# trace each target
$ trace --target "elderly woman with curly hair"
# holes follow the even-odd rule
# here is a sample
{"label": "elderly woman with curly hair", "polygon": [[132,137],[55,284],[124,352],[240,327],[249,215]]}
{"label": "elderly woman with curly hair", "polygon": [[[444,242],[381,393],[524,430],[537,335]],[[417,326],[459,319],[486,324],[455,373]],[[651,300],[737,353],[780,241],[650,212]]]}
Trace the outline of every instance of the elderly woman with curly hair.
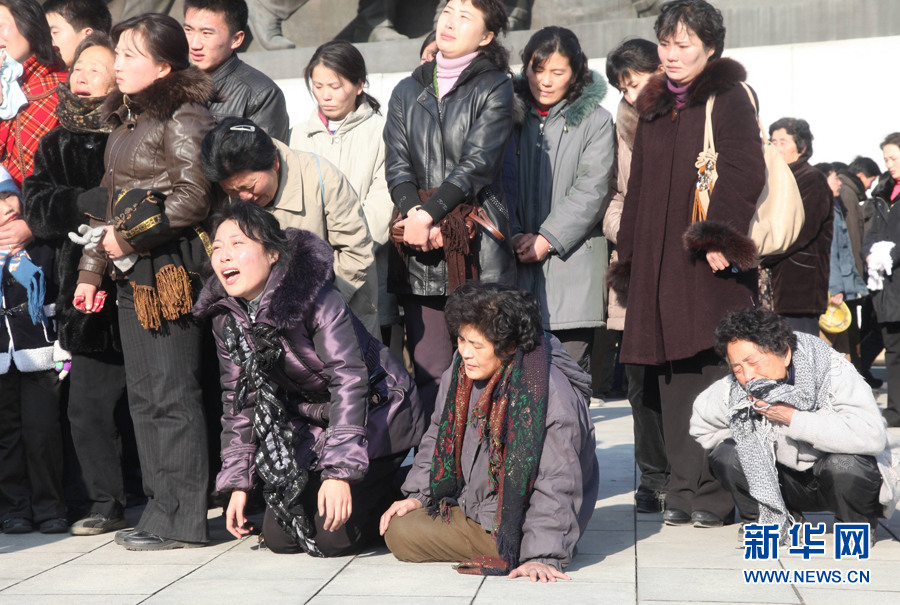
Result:
{"label": "elderly woman with curly hair", "polygon": [[694,403],[690,434],[708,451],[712,472],[733,496],[743,521],[781,525],[782,536],[803,511],[834,511],[836,522],[869,523],[873,531],[880,516],[890,516],[900,496],[896,479],[900,453],[896,439],[888,436],[871,388],[849,362],[818,337],[792,330],[787,320],[766,309],[747,309],[727,314],[715,331],[716,351],[725,358],[732,371],[703,392]]}
{"label": "elderly woman with curly hair", "polygon": [[443,374],[436,409],[402,489],[407,498],[394,503],[381,518],[381,531],[396,558],[409,562],[462,561],[460,568],[470,573],[529,577],[544,582],[570,578],[561,571],[571,561],[574,549],[593,512],[599,481],[593,426],[588,411],[590,380],[553,336],[543,332],[538,304],[532,295],[503,285],[469,283],[457,289],[448,299],[446,309],[447,324],[458,345],[451,367]]}

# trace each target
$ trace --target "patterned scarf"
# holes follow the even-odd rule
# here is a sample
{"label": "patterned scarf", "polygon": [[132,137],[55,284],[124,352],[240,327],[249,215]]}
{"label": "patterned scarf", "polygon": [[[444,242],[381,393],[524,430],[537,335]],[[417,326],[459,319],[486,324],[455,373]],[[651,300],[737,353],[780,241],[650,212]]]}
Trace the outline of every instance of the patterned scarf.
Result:
{"label": "patterned scarf", "polygon": [[794,521],[790,516],[781,493],[775,461],[775,439],[786,427],[774,424],[753,410],[752,397],[769,403],[784,402],[801,411],[814,411],[831,406],[833,396],[830,392],[831,347],[817,337],[797,332],[797,346],[793,353],[794,385],[782,381],[761,379],[748,382],[745,388],[732,376],[728,377],[731,382],[729,407],[727,415],[741,465],[748,483],[750,494],[759,504],[759,524],[779,523],[783,541],[786,537],[788,529]]}
{"label": "patterned scarf", "polygon": [[539,467],[545,435],[551,355],[549,340],[544,336],[538,346],[526,355],[520,348],[512,360],[504,365],[492,376],[470,414],[468,406],[474,382],[466,376],[460,356],[455,356],[446,403],[442,414],[433,457],[430,485],[433,503],[429,509],[433,517],[439,514],[446,523],[450,521],[450,507],[456,503],[461,487],[461,452],[467,421],[476,425],[480,441],[488,440],[490,492],[499,495],[492,535],[496,542],[498,553],[511,569],[517,567],[525,516]]}
{"label": "patterned scarf", "polygon": [[231,314],[226,314],[223,334],[225,344],[233,364],[243,369],[236,385],[232,412],[236,414],[246,407],[255,406],[253,421],[254,434],[259,444],[254,460],[257,472],[264,482],[264,498],[280,526],[306,552],[314,556],[324,556],[318,548],[313,537],[314,529],[302,506],[301,496],[309,481],[309,472],[297,462],[294,445],[294,432],[289,412],[270,379],[283,352],[277,329],[265,323],[255,323],[246,331]]}
{"label": "patterned scarf", "polygon": [[106,97],[95,97],[85,98],[75,95],[64,83],[57,86],[58,103],[56,111],[60,124],[67,130],[74,133],[109,133],[112,129],[111,125],[102,120],[102,105]]}
{"label": "patterned scarf", "polygon": [[[26,251],[22,250],[13,255],[7,250],[0,250],[0,271],[8,263],[9,273],[27,290],[28,311],[34,325],[43,324],[47,319],[43,309],[46,286],[44,275],[42,269],[33,263]],[[2,280],[0,280],[0,295],[2,295]]]}

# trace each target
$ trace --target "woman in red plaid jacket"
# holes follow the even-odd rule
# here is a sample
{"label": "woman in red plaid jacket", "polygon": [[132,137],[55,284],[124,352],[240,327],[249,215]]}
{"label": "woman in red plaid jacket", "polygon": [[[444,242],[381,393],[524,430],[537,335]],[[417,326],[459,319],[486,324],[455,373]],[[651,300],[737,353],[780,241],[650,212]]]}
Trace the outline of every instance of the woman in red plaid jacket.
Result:
{"label": "woman in red plaid jacket", "polygon": [[[0,67],[0,162],[8,170],[17,186],[21,187],[23,179],[32,172],[34,155],[42,136],[59,124],[56,113],[57,99],[56,85],[66,81],[67,71],[61,58],[53,47],[49,27],[42,9],[36,0],[0,0]],[[24,221],[13,221],[21,225],[8,225],[0,230],[0,248],[18,250],[32,241],[32,235]]]}

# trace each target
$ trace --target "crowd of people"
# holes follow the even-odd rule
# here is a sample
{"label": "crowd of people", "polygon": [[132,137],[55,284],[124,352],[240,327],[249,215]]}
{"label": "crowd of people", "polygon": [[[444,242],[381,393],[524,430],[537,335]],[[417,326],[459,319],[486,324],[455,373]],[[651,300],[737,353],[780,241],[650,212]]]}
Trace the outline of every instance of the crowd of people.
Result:
{"label": "crowd of people", "polygon": [[[507,4],[498,0],[449,0],[443,4],[416,71],[397,85],[386,107],[366,92],[367,70],[361,51],[346,41],[331,41],[316,49],[303,74],[318,107],[291,135],[284,96],[274,81],[238,58],[250,17],[244,0],[185,0],[183,22],[158,12],[135,15],[113,26],[104,0],[0,0],[0,263],[3,269],[0,317],[0,521],[4,533],[114,534],[126,550],[193,548],[208,543],[207,507],[223,505],[227,530],[238,539],[256,532],[272,552],[338,556],[357,552],[381,536],[398,560],[454,561],[462,572],[561,580],[595,507],[600,474],[590,413],[592,353],[597,328],[616,330],[633,413],[639,513],[663,513],[664,523],[707,528],[741,521],[779,523],[784,531],[806,511],[833,510],[838,521],[876,523],[900,500],[900,449],[885,428],[900,425],[900,280],[892,270],[900,260],[900,133],[889,134],[881,145],[887,173],[869,158],[810,166],[814,139],[806,120],[785,117],[763,129],[744,67],[723,55],[726,31],[720,11],[704,0],[673,0],[660,6],[655,41],[628,39],[607,56],[605,77],[590,69],[576,34],[555,25],[535,32],[522,51],[522,72],[512,75],[501,37],[509,27]],[[773,157],[786,167],[804,217],[782,249],[766,253],[753,234]],[[889,402],[882,415],[874,400],[871,364],[884,348]],[[123,511],[136,490],[146,503],[137,526],[128,528]],[[819,321],[843,305],[849,317],[845,333]],[[610,85],[623,94],[615,118],[601,106]],[[139,472],[142,486],[126,490],[126,476]],[[122,454],[136,444],[137,463]]]}

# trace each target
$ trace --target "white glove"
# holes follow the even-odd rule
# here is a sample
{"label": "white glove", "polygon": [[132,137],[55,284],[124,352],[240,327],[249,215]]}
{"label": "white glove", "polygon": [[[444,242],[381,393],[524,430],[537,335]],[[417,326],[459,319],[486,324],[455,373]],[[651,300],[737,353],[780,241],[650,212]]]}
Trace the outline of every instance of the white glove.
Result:
{"label": "white glove", "polygon": [[870,250],[870,254],[867,258],[868,274],[867,286],[870,291],[882,290],[884,286],[884,277],[892,273],[893,260],[891,256],[891,251],[895,246],[894,242],[886,241],[880,241],[873,244]]}
{"label": "white glove", "polygon": [[71,241],[79,245],[84,246],[86,250],[96,249],[104,236],[106,227],[102,226],[92,228],[86,224],[82,224],[77,229],[77,233],[71,231],[68,235]]}

